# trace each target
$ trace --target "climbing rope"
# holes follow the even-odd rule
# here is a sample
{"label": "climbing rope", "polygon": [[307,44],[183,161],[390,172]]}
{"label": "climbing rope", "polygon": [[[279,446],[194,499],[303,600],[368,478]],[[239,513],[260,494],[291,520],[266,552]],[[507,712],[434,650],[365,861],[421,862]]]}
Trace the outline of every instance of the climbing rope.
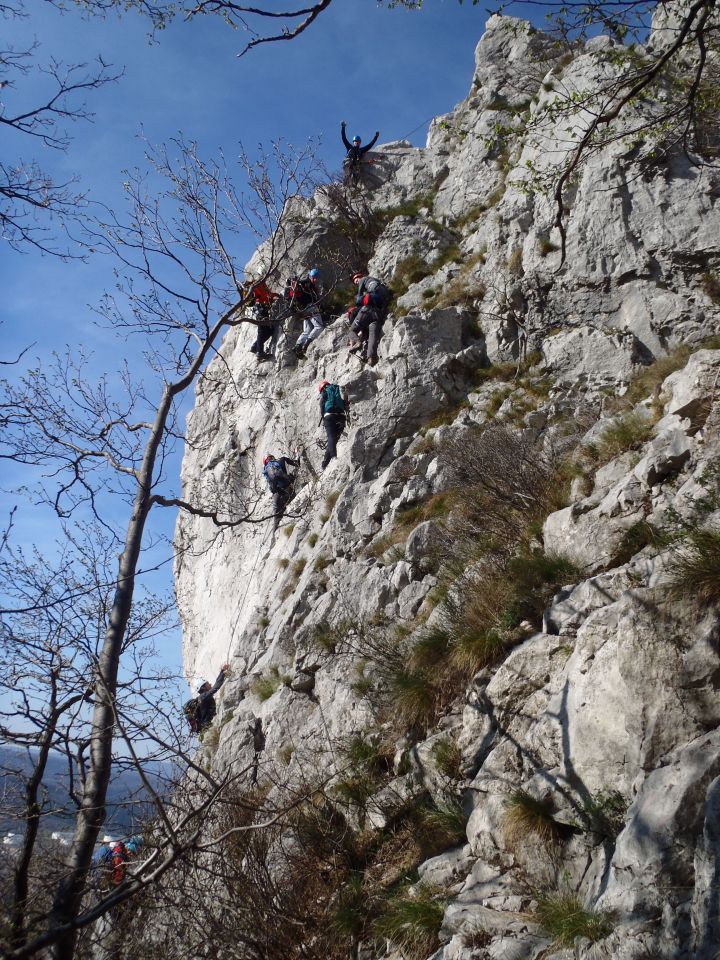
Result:
{"label": "climbing rope", "polygon": [[408,134],[403,135],[400,139],[404,140],[406,139],[426,124],[430,122],[434,119],[433,115],[422,122],[412,130],[407,133]]}

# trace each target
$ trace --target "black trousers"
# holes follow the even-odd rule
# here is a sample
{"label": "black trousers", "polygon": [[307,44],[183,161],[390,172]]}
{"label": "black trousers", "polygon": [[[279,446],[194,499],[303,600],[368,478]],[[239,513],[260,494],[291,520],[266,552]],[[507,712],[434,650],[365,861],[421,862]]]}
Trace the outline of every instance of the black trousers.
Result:
{"label": "black trousers", "polygon": [[322,462],[322,470],[326,467],[332,459],[337,457],[337,442],[343,432],[346,425],[346,418],[344,415],[332,414],[325,414],[323,420],[327,441],[324,458]]}
{"label": "black trousers", "polygon": [[250,349],[254,354],[255,352],[259,357],[265,353],[265,345],[269,339],[273,336],[273,325],[269,324],[264,325],[258,325],[256,339]]}
{"label": "black trousers", "polygon": [[279,488],[273,491],[272,501],[274,517],[274,529],[276,529],[280,522],[287,506],[292,498],[294,486],[290,485],[285,487]]}

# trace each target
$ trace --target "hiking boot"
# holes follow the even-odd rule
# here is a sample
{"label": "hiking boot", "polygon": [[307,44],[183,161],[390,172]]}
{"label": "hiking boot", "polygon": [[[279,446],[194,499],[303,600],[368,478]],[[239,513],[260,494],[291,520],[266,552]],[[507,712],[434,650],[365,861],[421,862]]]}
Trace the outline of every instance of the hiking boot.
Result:
{"label": "hiking boot", "polygon": [[375,357],[376,358],[371,358],[366,360],[366,361],[370,366],[374,366],[378,363],[378,359]]}
{"label": "hiking boot", "polygon": [[299,359],[305,359],[305,349],[301,346],[296,346],[294,349],[295,356]]}

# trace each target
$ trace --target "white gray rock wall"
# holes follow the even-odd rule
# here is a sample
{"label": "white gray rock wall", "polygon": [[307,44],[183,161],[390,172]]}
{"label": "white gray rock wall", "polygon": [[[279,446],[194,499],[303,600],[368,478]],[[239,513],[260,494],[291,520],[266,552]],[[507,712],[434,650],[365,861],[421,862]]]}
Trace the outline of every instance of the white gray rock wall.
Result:
{"label": "white gray rock wall", "polygon": [[[378,367],[368,369],[346,353],[344,321],[332,322],[299,364],[285,349],[277,364],[258,364],[248,351],[255,329],[231,330],[197,391],[183,469],[184,496],[219,501],[229,517],[248,513],[251,521],[223,531],[198,518],[180,516],[177,529],[176,578],[188,678],[212,677],[228,659],[233,671],[221,694],[215,764],[222,768],[252,760],[251,722],[261,716],[266,739],[264,761],[286,776],[333,771],[335,742],[353,732],[373,729],[372,710],[357,688],[357,658],[336,656],[313,641],[313,633],[354,621],[412,626],[438,579],[427,555],[433,544],[433,523],[418,524],[399,555],[381,539],[393,530],[397,513],[448,487],[447,473],[428,440],[483,424],[492,415],[551,436],[569,419],[587,423],[589,443],[612,421],[608,404],[644,366],[682,344],[695,349],[717,331],[720,314],[702,279],[720,264],[719,176],[680,157],[639,178],[621,142],[591,156],[576,183],[567,222],[567,260],[561,269],[552,205],[530,182],[529,170],[552,165],[567,147],[565,134],[531,124],[533,113],[559,89],[579,89],[607,67],[597,38],[568,63],[551,40],[513,17],[492,17],[479,44],[470,97],[432,125],[426,149],[390,144],[367,202],[374,212],[400,207],[365,253],[373,273],[389,281],[408,256],[425,260],[428,275],[402,293],[386,325]],[[538,850],[511,851],[502,836],[505,799],[514,788],[553,798],[559,819],[578,821],[591,798],[615,790],[628,808],[617,843],[578,830],[551,871],[593,908],[616,911],[616,928],[600,947],[578,942],[575,957],[717,957],[720,742],[718,624],[715,611],[668,599],[664,578],[672,547],[645,547],[621,563],[617,559],[626,534],[640,520],[661,523],[670,515],[687,516],[708,490],[702,483],[717,461],[719,351],[699,351],[662,386],[660,418],[638,452],[620,455],[587,479],[591,490],[546,519],[543,547],[574,559],[583,579],[560,592],[544,615],[545,629],[515,647],[498,670],[479,673],[446,722],[464,753],[468,846],[424,865],[433,883],[454,885],[437,959],[548,957],[550,941],[528,918],[533,889],[547,880],[547,866]],[[283,274],[318,264],[329,283],[338,271],[333,256],[357,261],[360,248],[334,231],[332,205],[322,193],[296,207],[300,220]],[[319,475],[317,383],[325,378],[344,385],[352,399],[353,420],[334,463]],[[271,532],[269,499],[259,480],[264,453],[291,454],[305,450],[295,498],[277,534]],[[479,368],[517,357],[523,347],[541,352],[538,367],[551,384],[546,398],[531,402],[519,385],[478,378]],[[480,925],[491,935],[485,955],[468,947],[463,933]],[[276,691],[263,700],[252,685],[256,678],[275,678]],[[415,756],[430,756],[430,745],[420,743]],[[401,208],[421,196],[416,212]],[[268,255],[261,247],[251,266]]]}

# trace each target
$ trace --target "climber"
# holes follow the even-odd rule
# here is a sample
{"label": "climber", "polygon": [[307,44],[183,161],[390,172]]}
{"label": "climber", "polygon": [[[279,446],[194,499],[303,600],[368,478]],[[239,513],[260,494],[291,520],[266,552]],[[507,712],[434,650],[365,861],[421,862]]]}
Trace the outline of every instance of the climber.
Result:
{"label": "climber", "polygon": [[258,781],[258,771],[260,755],[265,749],[266,739],[263,731],[261,718],[257,717],[248,729],[252,736],[254,753],[252,773],[251,785],[256,786]]}
{"label": "climber", "polygon": [[272,454],[267,454],[263,460],[263,474],[273,495],[273,507],[274,521],[273,530],[276,530],[288,504],[294,495],[294,485],[295,475],[287,472],[287,463],[297,469],[300,465],[299,461],[288,457],[277,458]]}
{"label": "climber", "polygon": [[364,157],[372,148],[379,136],[379,131],[376,131],[374,138],[365,146],[361,148],[361,139],[359,135],[355,135],[351,144],[348,140],[346,134],[346,121],[341,122],[341,135],[343,143],[347,151],[346,157],[343,162],[343,182],[347,184],[357,179],[361,172],[361,166]]}
{"label": "climber", "polygon": [[320,468],[324,470],[332,459],[337,457],[337,442],[342,434],[348,421],[349,413],[349,405],[347,397],[343,397],[340,387],[324,379],[318,386],[320,407],[320,424],[324,425],[327,441],[325,455]]}
{"label": "climber", "polygon": [[224,682],[229,669],[229,664],[224,664],[213,686],[205,680],[198,688],[198,695],[184,705],[183,711],[189,722],[191,732],[197,733],[201,740],[205,731],[211,724],[216,714],[216,707],[214,695],[220,688]]}
{"label": "climber", "polygon": [[257,326],[257,334],[256,339],[249,350],[256,354],[258,362],[272,359],[272,353],[266,349],[267,341],[271,339],[276,340],[278,320],[275,308],[280,299],[280,295],[270,290],[266,283],[262,280],[256,283],[249,282],[243,285],[243,293],[252,305],[253,318]]}
{"label": "climber", "polygon": [[358,342],[351,346],[350,352],[359,352],[360,357],[374,367],[378,360],[378,347],[382,334],[382,330],[393,296],[393,291],[381,281],[362,272],[356,272],[352,278],[358,287],[356,306],[348,312],[348,319]]}
{"label": "climber", "polygon": [[285,299],[289,302],[291,310],[303,318],[303,331],[297,341],[294,350],[297,357],[303,359],[308,344],[322,333],[324,328],[319,304],[322,298],[323,292],[319,279],[321,274],[317,268],[312,268],[305,279],[289,278],[285,293]]}

